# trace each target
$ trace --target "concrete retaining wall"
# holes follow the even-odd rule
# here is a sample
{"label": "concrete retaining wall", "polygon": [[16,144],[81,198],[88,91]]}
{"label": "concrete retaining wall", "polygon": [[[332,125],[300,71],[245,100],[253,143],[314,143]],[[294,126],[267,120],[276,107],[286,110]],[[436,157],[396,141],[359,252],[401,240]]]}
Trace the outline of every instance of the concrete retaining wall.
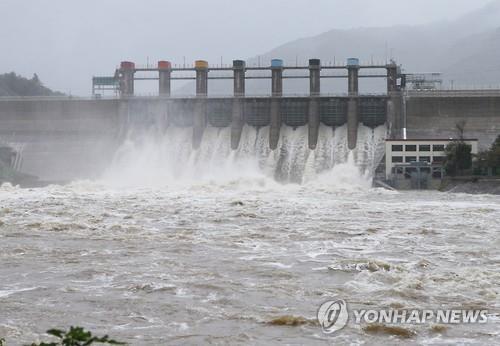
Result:
{"label": "concrete retaining wall", "polygon": [[424,139],[431,138],[457,138],[458,134],[456,124],[463,122],[465,123],[465,129],[464,136],[467,138],[477,138],[481,149],[488,147],[500,133],[500,97],[479,97],[481,96],[467,97],[458,96],[456,97],[409,97],[406,102],[407,108],[407,124],[408,138],[420,138]]}
{"label": "concrete retaining wall", "polygon": [[35,175],[44,180],[62,180],[94,177],[101,173],[105,166],[110,161],[118,143],[121,132],[118,108],[119,100],[64,100],[0,100],[0,141],[4,142],[17,150],[22,151],[21,172]]}

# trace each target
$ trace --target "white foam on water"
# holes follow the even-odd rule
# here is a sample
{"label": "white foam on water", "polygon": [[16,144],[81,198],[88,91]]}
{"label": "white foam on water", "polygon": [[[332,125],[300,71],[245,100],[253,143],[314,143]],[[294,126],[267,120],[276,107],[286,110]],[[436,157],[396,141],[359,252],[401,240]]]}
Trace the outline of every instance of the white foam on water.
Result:
{"label": "white foam on water", "polygon": [[39,287],[30,287],[26,288],[19,288],[7,290],[0,290],[0,298],[3,298],[8,297],[14,294],[30,291],[31,291],[41,288]]}
{"label": "white foam on water", "polygon": [[[305,146],[307,128],[283,128],[277,151],[268,149],[269,129],[245,127],[238,151],[229,150],[230,129],[207,128],[200,150],[191,150],[192,129],[186,128],[130,132],[109,169],[107,182],[79,181],[66,185],[52,185],[41,188],[23,189],[7,184],[0,186],[0,257],[5,265],[0,267],[4,287],[0,287],[1,314],[0,324],[4,337],[28,345],[50,327],[98,321],[103,334],[112,330],[114,338],[125,341],[150,340],[152,344],[183,341],[195,344],[210,342],[242,343],[232,337],[244,329],[253,343],[264,344],[280,343],[283,338],[282,328],[261,324],[283,315],[310,317],[320,302],[331,297],[339,297],[367,309],[385,308],[391,304],[423,308],[475,306],[498,311],[498,252],[497,221],[500,217],[499,196],[396,192],[370,188],[372,174],[386,128],[359,128],[358,149],[351,151],[347,148],[345,126],[334,129],[321,126],[317,150],[311,151]],[[470,325],[454,325],[453,334],[469,343],[488,344],[497,331],[494,324],[489,323],[472,332]],[[286,329],[286,338],[306,345],[313,337],[328,343],[331,337],[322,335],[317,325],[307,324],[298,328]],[[340,336],[353,343],[373,343],[373,336],[347,327]],[[432,344],[436,337],[424,326],[418,330],[418,342]],[[301,178],[291,185],[275,181],[281,175],[282,179]],[[47,326],[34,329],[32,321],[48,321]],[[123,186],[137,185],[130,188],[114,188],[111,183]]]}
{"label": "white foam on water", "polygon": [[315,180],[310,181],[309,184],[319,187],[323,187],[327,189],[340,190],[352,190],[367,189],[371,188],[372,182],[372,176],[370,171],[363,171],[356,165],[354,157],[355,157],[354,152],[349,152],[347,161],[345,162],[335,164],[331,169],[318,175]]}
{"label": "white foam on water", "polygon": [[199,149],[192,149],[192,128],[170,126],[163,133],[154,127],[147,130],[131,130],[123,144],[118,150],[113,161],[102,177],[102,182],[113,185],[124,186],[143,186],[156,187],[208,182],[218,184],[231,183],[238,180],[265,180],[271,182],[304,184],[316,181],[332,184],[339,182],[342,186],[349,184],[365,187],[371,185],[371,177],[383,154],[383,143],[386,132],[385,126],[372,129],[359,124],[357,148],[351,151],[347,147],[347,125],[333,129],[324,125],[320,126],[317,148],[313,150],[308,149],[308,127],[304,126],[294,129],[288,126],[282,126],[277,149],[272,151],[269,147],[269,127],[257,128],[244,125],[238,150],[231,150],[231,128],[217,128],[209,126],[205,129]]}

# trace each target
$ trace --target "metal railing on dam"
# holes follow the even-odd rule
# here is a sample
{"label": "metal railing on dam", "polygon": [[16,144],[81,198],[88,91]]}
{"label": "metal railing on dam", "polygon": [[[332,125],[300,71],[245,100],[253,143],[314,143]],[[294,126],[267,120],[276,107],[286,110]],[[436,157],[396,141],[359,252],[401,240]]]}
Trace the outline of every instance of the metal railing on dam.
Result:
{"label": "metal railing on dam", "polygon": [[434,90],[409,90],[404,92],[404,96],[413,98],[418,97],[422,97],[426,98],[431,97],[441,98],[454,97],[500,97],[500,89],[485,89],[453,90],[443,90],[438,89]]}
{"label": "metal railing on dam", "polygon": [[[0,96],[0,101],[61,101],[82,100],[95,100],[95,97],[85,96]],[[108,96],[104,99],[117,99],[117,97],[113,96]]]}
{"label": "metal railing on dam", "polygon": [[[71,95],[65,96],[0,96],[0,101],[73,101],[84,100],[88,101],[93,100],[151,100],[186,99],[195,99],[199,97],[191,94],[172,94],[168,96],[156,95],[147,93],[145,94],[136,94],[127,96],[111,95],[75,96]],[[220,94],[210,94],[205,97],[208,99],[232,99],[236,97],[232,94],[222,93]],[[319,97],[332,97],[345,98],[351,96],[347,93],[321,93],[316,96]],[[308,98],[309,95],[302,93],[284,93],[278,97],[291,98]],[[367,93],[359,94],[358,97],[388,97],[388,93],[378,92]],[[240,98],[271,98],[272,96],[268,94],[260,94],[248,93]]]}
{"label": "metal railing on dam", "polygon": [[[167,96],[148,94],[137,94],[128,96],[110,95],[94,96],[76,96],[72,95],[64,96],[0,96],[0,101],[50,101],[107,100],[147,100],[170,99],[195,99],[199,96],[187,94],[174,94]],[[500,97],[500,89],[472,89],[468,90],[408,90],[402,91],[402,94],[407,97],[434,97],[438,98],[455,97]],[[379,98],[386,97],[390,97],[393,93],[372,92],[357,95],[362,98],[373,97]],[[321,93],[316,97],[331,97],[345,98],[350,96],[349,93]],[[213,94],[207,95],[207,98],[222,99],[232,99],[236,97],[231,94],[223,93],[225,94]],[[302,93],[283,93],[280,97],[303,98],[310,97]],[[241,98],[271,98],[271,95],[265,94],[247,94]],[[401,92],[396,92],[396,96],[400,96]]]}
{"label": "metal railing on dam", "polygon": [[[199,96],[187,94],[174,94],[167,96],[148,94],[137,94],[128,96],[110,95],[94,96],[75,96],[71,95],[65,96],[0,96],[0,101],[77,101],[81,100],[85,101],[96,100],[147,100],[170,99],[195,99]],[[438,98],[455,97],[500,97],[500,89],[476,89],[472,90],[408,90],[402,91],[403,95],[407,97],[434,97]],[[358,94],[358,98],[366,98],[373,97],[378,98],[389,97],[392,95],[400,96],[401,92],[389,93],[373,92],[369,93]],[[350,97],[349,93],[321,93],[316,97],[339,98],[345,98]],[[232,99],[236,97],[231,94],[223,93],[225,94],[210,94],[205,98],[224,99]],[[302,93],[284,93],[279,97],[300,98],[308,98],[309,96]],[[270,98],[273,96],[266,94],[247,94],[241,98]]]}

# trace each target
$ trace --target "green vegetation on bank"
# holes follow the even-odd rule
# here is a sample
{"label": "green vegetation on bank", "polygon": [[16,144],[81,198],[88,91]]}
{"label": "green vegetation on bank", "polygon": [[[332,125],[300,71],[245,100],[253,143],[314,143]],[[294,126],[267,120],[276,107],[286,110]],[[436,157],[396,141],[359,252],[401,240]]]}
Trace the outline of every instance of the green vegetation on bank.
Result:
{"label": "green vegetation on bank", "polygon": [[467,174],[472,167],[472,146],[462,141],[456,141],[448,144],[445,149],[446,157],[444,167],[447,175],[452,176],[462,175]]}
{"label": "green vegetation on bank", "polygon": [[63,96],[63,93],[53,91],[49,88],[45,87],[36,74],[30,79],[20,76],[13,72],[10,73],[0,74],[0,96]]}
{"label": "green vegetation on bank", "polygon": [[500,134],[490,148],[475,155],[471,154],[471,146],[462,141],[456,141],[449,144],[445,150],[446,154],[446,158],[444,166],[448,176],[462,176],[467,175],[490,176],[496,176],[500,175]]}
{"label": "green vegetation on bank", "polygon": [[477,161],[474,173],[478,175],[500,175],[500,134],[492,145],[489,150],[484,151],[480,152],[477,156]]}
{"label": "green vegetation on bank", "polygon": [[86,330],[81,327],[75,327],[71,326],[69,331],[67,331],[56,329],[52,329],[47,331],[47,335],[48,334],[61,340],[57,342],[43,343],[37,344],[34,343],[30,346],[85,346],[92,345],[96,343],[99,343],[115,345],[125,345],[126,343],[117,341],[110,338],[106,335],[102,337],[93,336],[91,332]]}

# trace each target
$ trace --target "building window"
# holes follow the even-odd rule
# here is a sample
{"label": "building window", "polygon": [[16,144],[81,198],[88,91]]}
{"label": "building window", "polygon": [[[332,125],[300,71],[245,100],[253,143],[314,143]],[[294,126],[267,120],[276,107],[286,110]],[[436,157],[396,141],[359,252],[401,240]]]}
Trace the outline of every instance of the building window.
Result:
{"label": "building window", "polygon": [[392,159],[392,163],[402,163],[403,161],[403,157],[401,156],[393,156]]}
{"label": "building window", "polygon": [[417,146],[415,145],[406,145],[405,147],[405,151],[410,152],[416,152],[417,150]]}
{"label": "building window", "polygon": [[444,162],[444,158],[446,157],[443,156],[434,156],[433,158],[433,162],[437,163],[441,163]]}
{"label": "building window", "polygon": [[405,158],[405,162],[407,163],[416,162],[417,160],[418,159],[414,156],[406,156]]}
{"label": "building window", "polygon": [[441,145],[442,144],[438,145],[433,145],[433,151],[436,152],[441,152],[445,151],[445,145]]}
{"label": "building window", "polygon": [[419,151],[426,152],[430,152],[431,150],[431,145],[420,145],[419,147]]}
{"label": "building window", "polygon": [[402,152],[403,150],[403,145],[392,145],[392,151],[395,152]]}
{"label": "building window", "polygon": [[419,158],[419,162],[431,162],[431,160],[430,156],[420,156]]}

